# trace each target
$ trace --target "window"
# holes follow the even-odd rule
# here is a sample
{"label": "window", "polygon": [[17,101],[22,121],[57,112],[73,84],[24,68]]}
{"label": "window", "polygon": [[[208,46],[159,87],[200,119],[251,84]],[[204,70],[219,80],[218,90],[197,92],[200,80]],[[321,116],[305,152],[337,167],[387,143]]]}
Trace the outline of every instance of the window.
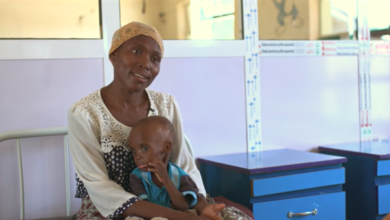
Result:
{"label": "window", "polygon": [[241,20],[240,10],[237,10],[241,4],[241,0],[120,0],[121,22],[122,26],[132,21],[139,21],[154,26],[160,33],[165,40],[176,39],[184,40],[189,39],[242,39]]}
{"label": "window", "polygon": [[0,38],[68,38],[101,38],[100,9],[99,0],[0,0]]}
{"label": "window", "polygon": [[258,0],[259,39],[264,40],[341,40],[356,39],[356,21],[357,13],[356,0],[317,0],[313,1],[309,0]]}
{"label": "window", "polygon": [[390,2],[389,0],[370,0],[368,1],[367,2],[367,11],[368,25],[370,29],[371,35],[371,40],[385,40],[390,41],[390,18],[389,14]]}

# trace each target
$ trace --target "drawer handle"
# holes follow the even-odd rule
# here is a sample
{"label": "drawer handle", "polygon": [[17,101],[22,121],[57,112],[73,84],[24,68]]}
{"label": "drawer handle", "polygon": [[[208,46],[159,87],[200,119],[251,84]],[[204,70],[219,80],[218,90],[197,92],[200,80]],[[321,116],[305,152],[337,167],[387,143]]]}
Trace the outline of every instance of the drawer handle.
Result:
{"label": "drawer handle", "polygon": [[313,215],[317,215],[318,212],[317,209],[313,209],[315,210],[308,212],[296,213],[290,212],[287,214],[288,218],[292,218],[294,216],[306,216]]}

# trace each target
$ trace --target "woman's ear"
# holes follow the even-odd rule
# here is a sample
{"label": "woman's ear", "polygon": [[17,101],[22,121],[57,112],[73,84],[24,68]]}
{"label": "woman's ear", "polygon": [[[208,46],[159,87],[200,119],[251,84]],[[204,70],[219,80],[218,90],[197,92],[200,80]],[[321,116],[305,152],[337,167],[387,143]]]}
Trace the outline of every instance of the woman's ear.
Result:
{"label": "woman's ear", "polygon": [[115,50],[114,53],[110,54],[109,57],[110,62],[113,64],[113,60],[115,55]]}
{"label": "woman's ear", "polygon": [[117,49],[109,55],[109,59],[112,64],[113,64],[113,61],[117,58],[118,54],[117,55],[118,51],[119,48]]}

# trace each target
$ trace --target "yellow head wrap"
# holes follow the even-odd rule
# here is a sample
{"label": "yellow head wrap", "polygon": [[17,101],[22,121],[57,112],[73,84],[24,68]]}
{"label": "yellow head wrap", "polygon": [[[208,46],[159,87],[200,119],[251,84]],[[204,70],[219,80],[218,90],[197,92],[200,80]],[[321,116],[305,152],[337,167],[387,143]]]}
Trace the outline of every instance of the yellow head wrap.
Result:
{"label": "yellow head wrap", "polygon": [[163,56],[164,50],[163,42],[161,36],[155,28],[149,25],[144,24],[139,22],[132,22],[118,29],[114,34],[112,40],[111,49],[110,47],[109,55],[110,55],[125,42],[130,39],[139,35],[143,35],[148,36],[154,39],[157,43],[158,44]]}

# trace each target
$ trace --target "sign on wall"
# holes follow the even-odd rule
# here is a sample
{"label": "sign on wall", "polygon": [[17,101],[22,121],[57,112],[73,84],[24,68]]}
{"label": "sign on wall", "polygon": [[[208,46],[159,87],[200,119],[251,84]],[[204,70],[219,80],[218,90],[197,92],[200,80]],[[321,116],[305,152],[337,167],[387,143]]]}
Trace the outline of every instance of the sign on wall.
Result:
{"label": "sign on wall", "polygon": [[261,114],[260,85],[259,62],[259,58],[258,47],[259,43],[258,38],[258,24],[257,5],[257,1],[253,0],[244,0],[243,3],[244,22],[243,27],[246,47],[245,62],[246,109],[247,140],[247,147],[249,167],[254,166],[255,163],[261,160],[262,143]]}
{"label": "sign on wall", "polygon": [[370,76],[371,70],[370,66],[371,62],[370,33],[367,17],[367,0],[359,0],[358,3],[358,13],[359,25],[358,29],[359,35],[358,37],[359,45],[358,63],[359,67],[359,86],[360,128],[360,141],[372,141],[372,130],[371,107],[371,81]]}
{"label": "sign on wall", "polygon": [[353,41],[259,41],[259,56],[265,56],[263,57],[272,56],[354,56],[358,55],[358,43]]}

